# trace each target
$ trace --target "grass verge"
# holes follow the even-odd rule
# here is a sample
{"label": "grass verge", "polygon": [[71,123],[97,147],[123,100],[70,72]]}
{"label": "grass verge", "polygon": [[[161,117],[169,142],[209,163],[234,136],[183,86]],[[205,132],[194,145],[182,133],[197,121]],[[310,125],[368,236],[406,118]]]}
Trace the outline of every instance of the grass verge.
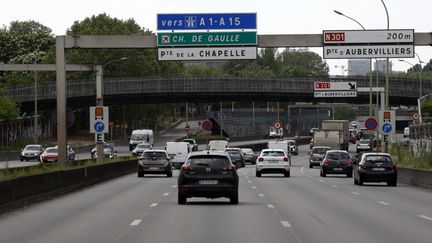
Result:
{"label": "grass verge", "polygon": [[[57,171],[66,170],[70,169],[77,168],[89,167],[94,165],[98,165],[95,159],[91,160],[77,161],[70,163],[66,163],[65,165],[61,165],[58,163],[44,164],[40,164],[35,166],[23,167],[4,169],[0,170],[0,180],[10,179],[25,176],[35,175]],[[108,158],[104,159],[104,164],[117,162],[131,160],[136,159],[136,157],[131,156],[129,157],[117,157],[110,159]]]}
{"label": "grass verge", "polygon": [[430,153],[418,155],[416,155],[412,152],[410,150],[408,147],[396,144],[393,144],[391,148],[391,154],[397,162],[398,166],[403,167],[417,169],[427,170],[431,170],[432,172],[432,154]]}

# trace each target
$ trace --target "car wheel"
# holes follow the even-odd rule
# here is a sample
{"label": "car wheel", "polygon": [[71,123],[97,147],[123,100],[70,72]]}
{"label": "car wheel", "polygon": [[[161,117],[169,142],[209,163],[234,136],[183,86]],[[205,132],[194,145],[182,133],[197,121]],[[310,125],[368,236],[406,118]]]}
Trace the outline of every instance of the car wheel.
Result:
{"label": "car wheel", "polygon": [[238,193],[238,192],[234,194],[236,195],[231,196],[230,199],[230,204],[237,205],[239,201],[238,197]]}
{"label": "car wheel", "polygon": [[185,205],[187,201],[187,200],[186,196],[182,195],[179,191],[178,194],[178,204],[181,205]]}
{"label": "car wheel", "polygon": [[172,177],[172,171],[168,171],[170,172],[167,172],[167,177]]}
{"label": "car wheel", "polygon": [[354,185],[358,185],[358,181],[354,175]]}
{"label": "car wheel", "polygon": [[313,165],[311,164],[309,164],[309,168],[313,168]]}
{"label": "car wheel", "polygon": [[287,171],[284,173],[284,177],[290,177],[290,171]]}
{"label": "car wheel", "polygon": [[392,187],[396,187],[397,185],[397,181],[396,180],[392,180],[392,181],[387,182],[387,185]]}
{"label": "car wheel", "polygon": [[144,171],[138,171],[138,177],[144,177]]}
{"label": "car wheel", "polygon": [[358,185],[363,186],[364,182],[361,176],[359,175],[358,181]]}
{"label": "car wheel", "polygon": [[257,171],[256,172],[256,177],[261,177],[261,172]]}
{"label": "car wheel", "polygon": [[326,172],[322,171],[322,177],[326,177]]}
{"label": "car wheel", "polygon": [[353,174],[354,173],[350,172],[348,174],[347,172],[347,177],[350,178],[352,178]]}
{"label": "car wheel", "polygon": [[20,161],[23,161],[24,160],[21,156],[20,159]]}

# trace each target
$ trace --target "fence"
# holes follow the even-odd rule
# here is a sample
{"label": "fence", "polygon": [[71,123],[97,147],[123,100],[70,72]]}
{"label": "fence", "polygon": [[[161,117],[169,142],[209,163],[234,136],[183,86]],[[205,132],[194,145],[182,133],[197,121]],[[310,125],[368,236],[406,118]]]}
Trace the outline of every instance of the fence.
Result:
{"label": "fence", "polygon": [[[22,141],[26,141],[33,140],[35,131],[34,126],[34,119],[30,117],[28,118],[19,119],[13,120],[6,120],[0,121],[0,146],[6,146]],[[52,139],[56,137],[56,129],[55,125],[52,121],[38,118],[38,127],[37,132],[38,140],[48,140]]]}
{"label": "fence", "polygon": [[411,143],[411,148],[415,155],[416,154],[422,154],[431,153],[432,151],[432,123],[424,123],[422,124],[411,125],[410,128],[410,136],[412,144]]}

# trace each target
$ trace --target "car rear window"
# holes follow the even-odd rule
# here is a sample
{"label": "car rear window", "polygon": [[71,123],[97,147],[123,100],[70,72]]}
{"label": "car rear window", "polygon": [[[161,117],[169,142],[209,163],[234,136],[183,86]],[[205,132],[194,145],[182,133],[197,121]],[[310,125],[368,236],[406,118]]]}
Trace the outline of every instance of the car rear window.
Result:
{"label": "car rear window", "polygon": [[328,153],[327,156],[328,159],[333,159],[337,160],[342,159],[349,159],[349,155],[346,153]]}
{"label": "car rear window", "polygon": [[262,156],[266,156],[277,157],[285,156],[285,153],[282,151],[263,151],[262,154]]}
{"label": "car rear window", "polygon": [[57,153],[58,151],[58,149],[56,148],[49,148],[51,149],[47,149],[46,152],[49,153]]}
{"label": "car rear window", "polygon": [[168,156],[163,152],[144,152],[142,156],[144,158],[165,158]]}
{"label": "car rear window", "polygon": [[290,141],[287,143],[291,146],[295,146],[295,142],[294,141]]}
{"label": "car rear window", "polygon": [[366,162],[371,163],[381,163],[386,162],[388,163],[393,162],[391,157],[383,155],[370,155],[365,158],[365,160]]}
{"label": "car rear window", "polygon": [[199,165],[213,167],[224,167],[230,165],[230,161],[228,157],[224,156],[193,156],[195,157],[190,157],[187,162],[189,164],[193,166],[194,165]]}
{"label": "car rear window", "polygon": [[314,148],[313,151],[313,153],[318,154],[324,154],[330,149],[326,148]]}
{"label": "car rear window", "polygon": [[40,146],[28,146],[24,149],[29,150],[39,150],[40,148]]}
{"label": "car rear window", "polygon": [[145,148],[143,149],[147,148],[151,148],[151,145],[149,144],[141,144],[137,146],[139,147],[137,148]]}

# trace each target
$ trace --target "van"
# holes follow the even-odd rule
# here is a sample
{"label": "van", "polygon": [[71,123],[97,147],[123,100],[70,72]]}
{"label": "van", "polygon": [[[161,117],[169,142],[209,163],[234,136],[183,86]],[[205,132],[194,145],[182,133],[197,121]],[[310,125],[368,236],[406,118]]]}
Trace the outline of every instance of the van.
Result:
{"label": "van", "polygon": [[142,129],[138,130],[133,130],[130,137],[129,146],[129,150],[132,151],[137,145],[138,144],[143,143],[143,142],[151,144],[153,146],[154,141],[153,132],[152,130],[146,129]]}
{"label": "van", "polygon": [[187,157],[191,151],[191,148],[188,142],[167,142],[166,147],[166,151],[168,154],[171,160],[173,166],[178,169],[183,165]]}
{"label": "van", "polygon": [[209,140],[208,149],[211,150],[226,150],[224,149],[228,148],[228,141],[222,140],[211,140],[210,142]]}
{"label": "van", "polygon": [[410,135],[410,131],[409,127],[406,127],[404,128],[403,137],[409,137]]}

